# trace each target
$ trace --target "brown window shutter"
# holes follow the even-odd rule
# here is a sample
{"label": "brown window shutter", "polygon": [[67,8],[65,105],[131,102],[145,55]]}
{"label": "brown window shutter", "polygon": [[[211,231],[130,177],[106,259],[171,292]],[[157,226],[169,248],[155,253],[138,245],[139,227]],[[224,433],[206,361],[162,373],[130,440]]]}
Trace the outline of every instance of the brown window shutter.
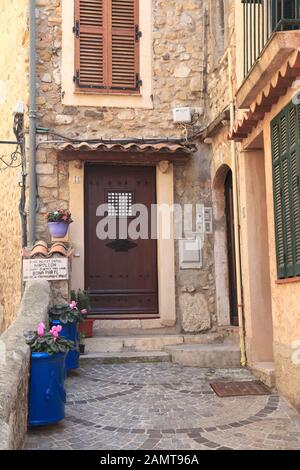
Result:
{"label": "brown window shutter", "polygon": [[112,90],[123,90],[134,91],[139,88],[139,32],[138,25],[139,21],[138,0],[111,0],[111,33],[108,40],[112,44],[108,46],[111,51],[111,69],[110,83]]}
{"label": "brown window shutter", "polygon": [[106,6],[106,0],[75,0],[75,23],[74,32],[76,36],[75,58],[76,78],[75,76],[77,87],[85,89],[103,89],[106,85],[107,81],[106,72],[106,56],[105,52],[106,46],[105,42],[106,34],[106,22],[104,21],[106,14],[105,8]]}
{"label": "brown window shutter", "polygon": [[76,36],[76,57],[75,61],[76,67],[76,73],[75,80],[78,88],[84,91],[93,89],[95,91],[107,93],[114,93],[123,92],[134,93],[138,92],[141,85],[139,74],[139,57],[140,49],[139,42],[141,35],[139,28],[139,0],[75,0],[75,23],[74,32]]}

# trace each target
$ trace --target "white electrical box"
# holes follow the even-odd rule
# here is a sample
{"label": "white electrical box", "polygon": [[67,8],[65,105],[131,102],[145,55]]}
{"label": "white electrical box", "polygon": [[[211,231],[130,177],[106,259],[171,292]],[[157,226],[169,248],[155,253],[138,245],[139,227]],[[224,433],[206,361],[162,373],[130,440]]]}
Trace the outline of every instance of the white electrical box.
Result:
{"label": "white electrical box", "polygon": [[202,260],[202,245],[201,238],[197,236],[193,238],[183,239],[179,241],[180,265],[180,269],[201,269],[203,263]]}
{"label": "white electrical box", "polygon": [[173,111],[173,117],[174,123],[191,123],[192,119],[192,112],[190,107],[181,107],[179,108],[174,108]]}

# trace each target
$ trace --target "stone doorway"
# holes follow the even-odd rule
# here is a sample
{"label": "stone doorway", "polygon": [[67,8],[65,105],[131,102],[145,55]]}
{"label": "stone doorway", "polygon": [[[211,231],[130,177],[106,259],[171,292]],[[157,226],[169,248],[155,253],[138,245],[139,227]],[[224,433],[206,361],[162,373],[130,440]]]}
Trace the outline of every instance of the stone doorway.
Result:
{"label": "stone doorway", "polygon": [[[231,216],[232,212],[232,193],[230,190],[230,182],[231,168],[226,164],[222,164],[217,171],[213,183],[213,204],[215,223],[215,239],[214,243],[215,261],[216,295],[217,317],[219,326],[230,326],[234,324],[231,319],[235,318],[235,303],[233,293],[236,292],[236,283],[233,287],[230,282],[236,282],[235,272],[234,251],[228,249],[228,235],[232,233],[233,221]],[[234,240],[232,236],[230,238],[230,247],[234,249]],[[229,258],[230,260],[231,270],[229,267]],[[226,181],[227,183],[227,193],[226,190]],[[230,222],[230,228],[228,225]]]}
{"label": "stone doorway", "polygon": [[237,286],[236,259],[235,236],[234,202],[233,193],[233,184],[232,171],[229,169],[227,173],[224,186],[225,186],[225,209],[226,221],[227,243],[228,272],[229,306],[230,304],[230,321],[232,326],[239,326],[238,313]]}

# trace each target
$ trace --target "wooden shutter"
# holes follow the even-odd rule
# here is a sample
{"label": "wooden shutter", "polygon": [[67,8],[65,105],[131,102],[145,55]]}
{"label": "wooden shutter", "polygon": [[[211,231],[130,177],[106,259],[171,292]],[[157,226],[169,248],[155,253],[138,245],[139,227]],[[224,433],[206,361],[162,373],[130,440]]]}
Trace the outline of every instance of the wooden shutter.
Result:
{"label": "wooden shutter", "polygon": [[105,74],[105,40],[106,32],[104,19],[105,15],[104,0],[75,0],[75,26],[74,31],[76,35],[76,75],[77,85],[82,88],[93,89],[100,89],[104,87],[106,79]]}
{"label": "wooden shutter", "polygon": [[111,88],[117,90],[136,90],[139,79],[138,75],[139,71],[139,48],[138,25],[138,0],[111,0],[111,22],[112,26],[111,35]]}
{"label": "wooden shutter", "polygon": [[272,143],[273,165],[273,181],[274,195],[275,217],[276,241],[278,277],[282,278],[300,276],[300,205],[299,182],[300,170],[299,172],[300,149],[300,107],[296,106],[291,103],[272,121]]}
{"label": "wooden shutter", "polygon": [[275,218],[276,244],[277,258],[277,262],[278,278],[285,278],[285,257],[284,234],[283,214],[282,205],[282,197],[281,170],[280,152],[279,137],[279,127],[278,122],[275,122],[272,127],[272,138],[273,160],[273,188],[274,196]]}
{"label": "wooden shutter", "polygon": [[141,84],[139,73],[139,40],[141,35],[138,24],[139,15],[138,6],[139,0],[75,0],[75,23],[74,32],[76,36],[76,73],[74,78],[78,88],[85,90],[101,91],[106,93],[131,92],[138,92]]}

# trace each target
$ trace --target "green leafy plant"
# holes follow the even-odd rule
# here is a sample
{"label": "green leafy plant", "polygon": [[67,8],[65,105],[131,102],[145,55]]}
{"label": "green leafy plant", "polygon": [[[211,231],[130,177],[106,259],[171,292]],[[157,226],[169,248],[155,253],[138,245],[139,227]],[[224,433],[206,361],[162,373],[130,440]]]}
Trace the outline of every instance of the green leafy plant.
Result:
{"label": "green leafy plant", "polygon": [[82,332],[80,332],[79,335],[79,343],[83,345],[84,343],[85,345],[85,334]]}
{"label": "green leafy plant", "polygon": [[48,353],[49,355],[53,355],[59,353],[66,353],[73,349],[75,349],[75,345],[73,341],[68,340],[63,337],[59,336],[62,329],[62,326],[54,326],[48,331],[43,323],[40,323],[36,331],[29,331],[24,333],[26,344],[30,345],[31,352],[38,353]]}
{"label": "green leafy plant", "polygon": [[65,304],[61,305],[56,305],[49,310],[49,317],[50,321],[57,320],[64,324],[70,323],[79,322],[83,321],[83,316],[77,306],[76,302],[71,302],[70,305]]}
{"label": "green leafy plant", "polygon": [[76,293],[73,289],[71,292],[71,301],[76,302],[79,311],[83,314],[87,314],[91,307],[89,294],[88,292],[81,289],[79,289]]}
{"label": "green leafy plant", "polygon": [[67,210],[59,209],[61,210],[52,211],[48,212],[47,217],[47,222],[65,222],[69,224],[71,224],[73,221],[71,215],[71,213]]}

